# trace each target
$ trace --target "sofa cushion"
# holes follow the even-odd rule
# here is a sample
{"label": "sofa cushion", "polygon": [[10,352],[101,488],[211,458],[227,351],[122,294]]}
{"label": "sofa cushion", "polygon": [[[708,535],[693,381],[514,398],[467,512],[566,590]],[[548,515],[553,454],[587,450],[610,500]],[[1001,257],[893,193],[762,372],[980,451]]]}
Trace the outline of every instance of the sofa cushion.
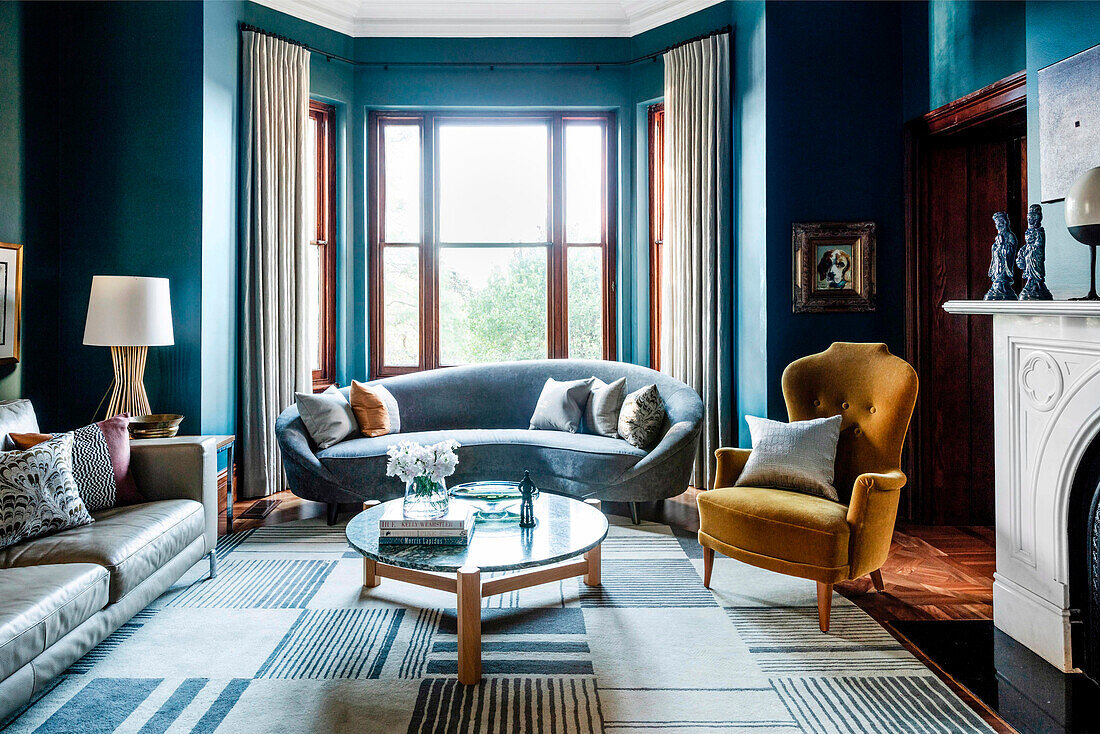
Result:
{"label": "sofa cushion", "polygon": [[93,563],[105,567],[110,573],[110,603],[115,603],[204,533],[204,512],[202,503],[191,500],[165,500],[115,508],[94,514],[93,524],[16,545],[0,550],[0,568],[6,568],[58,563]]}
{"label": "sofa cushion", "polygon": [[102,609],[108,603],[109,587],[109,573],[103,566],[87,563],[68,563],[31,566],[0,570],[0,681],[10,675]]}
{"label": "sofa cushion", "polygon": [[702,492],[698,496],[701,532],[737,549],[753,554],[794,564],[827,569],[847,569],[850,530],[847,520],[847,507],[824,498],[777,489],[739,486]]}
{"label": "sofa cushion", "polygon": [[[585,482],[613,480],[646,456],[645,452],[620,439],[555,431],[535,431],[520,429],[468,429],[404,433],[399,436],[351,439],[319,452],[318,458],[343,486],[353,490],[375,489],[370,484],[381,482],[392,484],[396,492],[398,481],[385,475],[386,449],[402,440],[428,445],[446,439],[459,441],[459,462],[454,476],[447,481],[450,486],[461,482],[488,479],[521,479],[524,469],[529,469],[537,485],[551,475]],[[372,490],[368,496],[380,496]]]}

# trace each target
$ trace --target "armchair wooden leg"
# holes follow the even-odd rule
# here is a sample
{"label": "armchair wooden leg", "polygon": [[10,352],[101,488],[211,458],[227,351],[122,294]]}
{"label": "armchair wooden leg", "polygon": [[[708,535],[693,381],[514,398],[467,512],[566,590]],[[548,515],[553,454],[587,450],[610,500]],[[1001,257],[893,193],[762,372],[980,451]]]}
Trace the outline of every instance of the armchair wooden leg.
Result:
{"label": "armchair wooden leg", "polygon": [[822,632],[828,632],[831,612],[831,601],[833,585],[820,582],[817,582],[817,594],[819,621],[819,625]]}
{"label": "armchair wooden leg", "polygon": [[715,551],[714,550],[704,546],[703,548],[704,570],[704,588],[710,588],[711,578],[713,567]]}
{"label": "armchair wooden leg", "polygon": [[870,572],[870,576],[875,590],[879,592],[884,592],[885,588],[880,569]]}

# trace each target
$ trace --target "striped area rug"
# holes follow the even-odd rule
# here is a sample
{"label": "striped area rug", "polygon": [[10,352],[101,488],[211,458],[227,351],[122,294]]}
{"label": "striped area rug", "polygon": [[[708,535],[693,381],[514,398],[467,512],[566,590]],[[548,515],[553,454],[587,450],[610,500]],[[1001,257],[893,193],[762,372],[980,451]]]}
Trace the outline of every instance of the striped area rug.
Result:
{"label": "striped area rug", "polygon": [[215,580],[204,579],[205,562],[188,572],[177,585],[69,669],[44,696],[9,725],[10,734],[85,732],[131,734],[306,732],[536,734],[777,732],[876,733],[989,732],[983,721],[866,614],[842,597],[834,596],[831,633],[817,631],[815,585],[718,557],[711,591],[701,585],[701,555],[695,541],[654,523],[632,526],[616,518],[603,548],[602,586],[590,589],[574,578],[483,600],[483,684],[472,687],[458,685],[455,601],[453,595],[389,580],[369,591],[361,588],[361,558],[347,547],[342,528],[308,520],[233,534],[219,542],[220,574]]}

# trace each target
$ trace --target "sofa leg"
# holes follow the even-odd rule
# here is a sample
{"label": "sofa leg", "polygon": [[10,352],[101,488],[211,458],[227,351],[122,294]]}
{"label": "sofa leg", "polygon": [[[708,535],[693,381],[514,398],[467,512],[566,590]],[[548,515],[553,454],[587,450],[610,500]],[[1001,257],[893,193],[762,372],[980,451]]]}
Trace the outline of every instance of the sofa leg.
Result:
{"label": "sofa leg", "polygon": [[631,520],[634,525],[639,525],[640,523],[638,516],[637,506],[637,502],[630,502],[629,504],[630,506]]}
{"label": "sofa leg", "polygon": [[880,569],[870,572],[872,583],[876,591],[880,592],[884,592],[885,588]]}
{"label": "sofa leg", "polygon": [[216,578],[217,574],[217,559],[215,551],[212,550],[207,553],[209,565],[209,578],[212,579]]}
{"label": "sofa leg", "polygon": [[833,585],[820,582],[817,582],[817,595],[819,622],[820,630],[826,633],[829,631],[829,627],[831,612],[831,601]]}
{"label": "sofa leg", "polygon": [[332,526],[336,524],[339,512],[339,504],[334,502],[328,502],[326,509],[326,518],[328,526]]}
{"label": "sofa leg", "polygon": [[704,587],[709,589],[710,588],[715,552],[713,549],[704,546],[703,549],[704,571]]}

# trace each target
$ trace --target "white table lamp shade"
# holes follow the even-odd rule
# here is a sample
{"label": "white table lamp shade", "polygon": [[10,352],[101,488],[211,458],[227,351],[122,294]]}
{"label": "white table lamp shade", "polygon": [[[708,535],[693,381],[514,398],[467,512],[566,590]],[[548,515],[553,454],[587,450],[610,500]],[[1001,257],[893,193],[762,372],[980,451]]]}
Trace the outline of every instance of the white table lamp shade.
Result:
{"label": "white table lamp shade", "polygon": [[174,344],[174,338],[168,278],[93,275],[83,343],[94,346],[157,346]]}

